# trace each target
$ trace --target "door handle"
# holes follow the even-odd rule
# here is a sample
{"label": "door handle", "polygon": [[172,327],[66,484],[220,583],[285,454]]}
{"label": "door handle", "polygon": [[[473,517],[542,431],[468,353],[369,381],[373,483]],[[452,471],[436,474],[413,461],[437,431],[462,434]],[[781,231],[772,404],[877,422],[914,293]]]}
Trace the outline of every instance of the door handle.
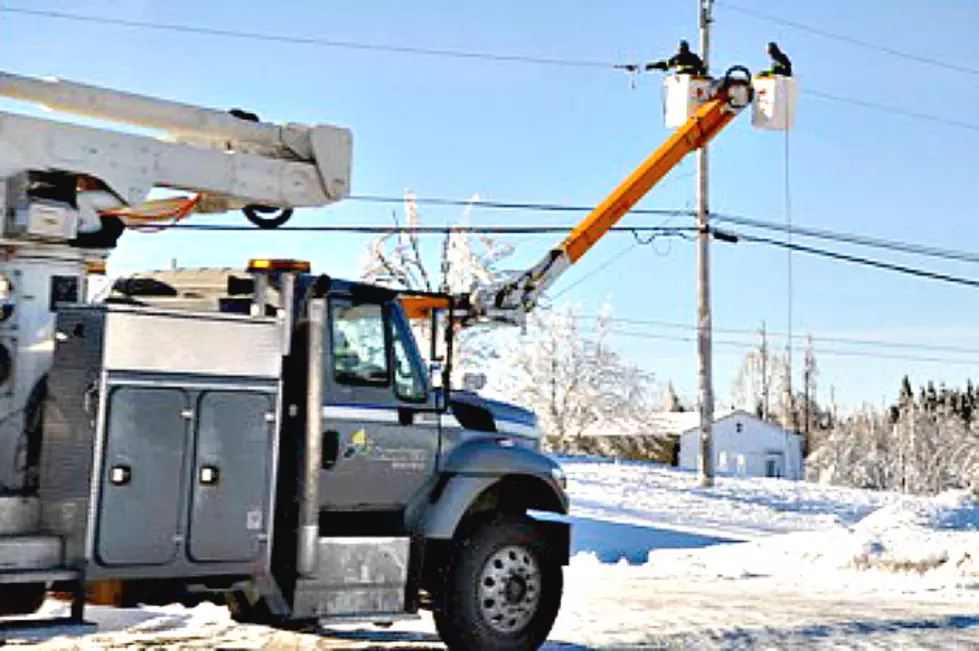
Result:
{"label": "door handle", "polygon": [[339,444],[340,436],[338,431],[332,430],[328,430],[323,433],[323,438],[321,456],[321,467],[324,469],[331,469],[336,463],[339,453]]}
{"label": "door handle", "polygon": [[204,486],[213,486],[218,484],[220,475],[220,471],[218,467],[209,465],[199,467],[199,483]]}
{"label": "door handle", "polygon": [[399,424],[403,426],[408,426],[414,424],[414,416],[416,412],[414,409],[406,407],[399,407],[398,412]]}
{"label": "door handle", "polygon": [[112,485],[119,486],[123,486],[129,484],[131,480],[132,473],[131,468],[127,465],[119,464],[112,467],[109,472],[109,481]]}

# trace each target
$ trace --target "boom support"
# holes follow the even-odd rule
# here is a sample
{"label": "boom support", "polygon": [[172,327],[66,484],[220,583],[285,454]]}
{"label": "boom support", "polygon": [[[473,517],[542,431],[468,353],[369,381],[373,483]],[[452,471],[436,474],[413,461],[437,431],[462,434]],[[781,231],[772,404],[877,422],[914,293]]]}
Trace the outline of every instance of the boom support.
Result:
{"label": "boom support", "polygon": [[[535,265],[501,287],[479,290],[470,297],[470,311],[464,320],[468,322],[485,321],[520,324],[527,313],[535,307],[542,294],[568,269],[581,258],[662,179],[690,153],[704,146],[723,129],[751,102],[751,79],[744,68],[734,68],[715,87],[712,97],[575,228],[559,246],[551,250]],[[736,71],[747,73],[745,78],[731,76]]]}

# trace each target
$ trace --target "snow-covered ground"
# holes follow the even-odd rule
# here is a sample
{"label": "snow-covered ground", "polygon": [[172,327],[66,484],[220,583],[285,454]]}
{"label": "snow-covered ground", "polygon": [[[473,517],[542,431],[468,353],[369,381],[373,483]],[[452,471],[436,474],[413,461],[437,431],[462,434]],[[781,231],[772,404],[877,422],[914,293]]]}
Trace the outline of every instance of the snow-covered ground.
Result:
{"label": "snow-covered ground", "polygon": [[835,525],[853,524],[878,509],[902,500],[895,494],[849,489],[802,482],[792,482],[772,479],[720,477],[710,491],[699,488],[692,472],[635,462],[612,463],[596,460],[562,459],[569,476],[569,489],[575,514],[604,520],[642,525],[651,525],[745,540],[773,534],[826,529]]}
{"label": "snow-covered ground", "polygon": [[[566,593],[561,613],[546,649],[620,648],[927,648],[934,649],[979,648],[979,506],[963,493],[927,499],[772,480],[720,478],[715,489],[701,490],[690,473],[641,464],[566,459],[575,528],[575,555],[566,573]],[[31,641],[47,648],[191,647],[202,648],[440,648],[430,618],[395,624],[391,629],[349,626],[302,634],[233,624],[224,608],[204,604],[191,610],[176,606],[127,610],[93,607],[87,611],[100,630],[84,636],[62,637],[52,633]],[[52,601],[44,606],[49,614],[61,611],[66,606]]]}

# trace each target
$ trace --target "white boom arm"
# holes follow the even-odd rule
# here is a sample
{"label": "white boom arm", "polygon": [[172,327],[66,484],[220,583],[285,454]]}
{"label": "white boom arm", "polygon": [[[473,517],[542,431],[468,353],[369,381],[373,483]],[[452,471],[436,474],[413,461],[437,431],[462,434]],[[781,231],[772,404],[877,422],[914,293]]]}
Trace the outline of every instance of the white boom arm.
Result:
{"label": "white boom arm", "polygon": [[332,126],[278,125],[239,118],[227,112],[70,82],[35,79],[0,72],[0,95],[41,104],[54,110],[157,129],[165,132],[173,142],[0,112],[0,176],[9,177],[23,171],[61,171],[99,178],[124,205],[143,203],[152,187],[166,187],[202,193],[205,199],[198,205],[198,211],[222,211],[251,204],[288,208],[319,206],[337,201],[349,193],[352,140],[349,130]]}

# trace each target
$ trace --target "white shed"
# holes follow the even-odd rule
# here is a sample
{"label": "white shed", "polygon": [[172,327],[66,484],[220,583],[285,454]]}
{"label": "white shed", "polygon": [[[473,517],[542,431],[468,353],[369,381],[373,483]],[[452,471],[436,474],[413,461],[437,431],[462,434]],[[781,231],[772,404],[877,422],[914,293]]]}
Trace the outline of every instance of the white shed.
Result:
{"label": "white shed", "polygon": [[[712,429],[714,468],[717,474],[757,477],[772,477],[799,480],[803,478],[803,462],[801,452],[801,437],[742,410],[738,410],[715,419]],[[694,470],[698,468],[700,459],[700,432],[698,426],[682,432],[680,439],[679,464],[681,468]]]}

